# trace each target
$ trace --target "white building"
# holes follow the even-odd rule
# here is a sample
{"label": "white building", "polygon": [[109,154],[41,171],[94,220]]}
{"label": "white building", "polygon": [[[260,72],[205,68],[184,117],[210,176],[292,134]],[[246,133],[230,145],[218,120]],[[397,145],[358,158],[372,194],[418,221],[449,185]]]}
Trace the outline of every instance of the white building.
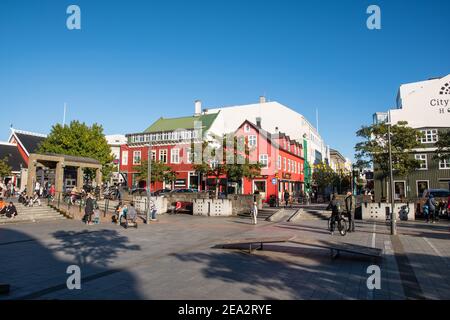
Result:
{"label": "white building", "polygon": [[126,145],[127,143],[127,139],[125,135],[116,134],[114,135],[106,135],[105,137],[108,143],[108,144],[111,148],[112,153],[114,157],[114,163],[117,167],[117,172],[113,173],[112,178],[112,183],[121,183],[125,181],[121,175],[119,173],[119,167],[121,155],[120,149],[122,145]]}
{"label": "white building", "polygon": [[[324,161],[329,159],[329,149],[316,129],[303,115],[275,101],[267,102],[265,97],[260,97],[259,103],[253,104],[230,106],[202,110],[208,114],[218,113],[217,118],[209,130],[215,134],[222,135],[234,131],[246,120],[256,123],[260,123],[261,128],[269,132],[283,132],[290,136],[291,138],[301,142],[305,137],[308,143],[308,159],[305,159],[311,164]],[[196,107],[196,113],[201,112],[201,103],[197,100]]]}

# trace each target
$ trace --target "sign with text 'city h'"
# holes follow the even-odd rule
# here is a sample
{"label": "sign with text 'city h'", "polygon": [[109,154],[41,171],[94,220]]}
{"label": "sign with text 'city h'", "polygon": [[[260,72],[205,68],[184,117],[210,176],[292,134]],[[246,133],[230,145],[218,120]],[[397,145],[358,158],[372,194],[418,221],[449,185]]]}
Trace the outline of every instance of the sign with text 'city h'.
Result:
{"label": "sign with text 'city h'", "polygon": [[446,128],[450,127],[450,74],[446,76],[418,82],[405,84],[400,87],[399,91],[398,104],[397,109],[390,110],[392,121],[394,123],[401,121],[407,121],[409,126],[415,128]]}

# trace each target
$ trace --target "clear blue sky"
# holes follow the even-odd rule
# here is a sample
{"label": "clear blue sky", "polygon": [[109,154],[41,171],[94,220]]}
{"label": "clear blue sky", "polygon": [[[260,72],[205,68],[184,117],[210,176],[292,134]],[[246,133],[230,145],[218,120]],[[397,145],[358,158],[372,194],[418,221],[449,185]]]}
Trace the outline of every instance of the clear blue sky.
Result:
{"label": "clear blue sky", "polygon": [[[373,112],[385,110],[394,105],[398,86],[403,83],[421,80],[450,73],[450,17],[450,0],[410,1],[397,0],[381,1],[347,0],[338,1],[186,0],[143,1],[70,0],[0,0],[0,141],[8,138],[10,124],[19,129],[48,133],[52,124],[62,122],[64,101],[68,103],[68,120],[76,119],[90,123],[97,122],[103,124],[106,134],[140,132],[160,116],[192,115],[194,99],[201,99],[205,107],[253,103],[263,94],[293,108],[315,123],[315,109],[319,108],[320,120],[319,130],[328,144],[351,158],[356,140],[354,132],[363,124],[369,124]],[[371,31],[366,28],[366,8],[371,4],[378,4],[382,11],[382,31]],[[82,12],[82,31],[69,31],[66,27],[66,8],[71,4],[79,5]]]}

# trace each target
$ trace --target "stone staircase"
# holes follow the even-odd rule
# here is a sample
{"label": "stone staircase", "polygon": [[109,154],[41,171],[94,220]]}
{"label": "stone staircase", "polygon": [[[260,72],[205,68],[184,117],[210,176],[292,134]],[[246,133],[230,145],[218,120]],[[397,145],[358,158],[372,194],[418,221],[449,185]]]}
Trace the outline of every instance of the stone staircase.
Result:
{"label": "stone staircase", "polygon": [[42,206],[26,207],[23,204],[15,203],[18,213],[16,217],[12,219],[8,218],[4,215],[0,215],[0,225],[13,223],[36,222],[51,221],[60,220],[66,220],[67,218],[62,215],[57,211],[43,203]]}
{"label": "stone staircase", "polygon": [[[265,220],[267,219],[277,212],[279,210],[276,208],[265,208],[258,210],[258,220]],[[250,212],[244,212],[246,213],[241,213],[237,215],[238,217],[246,219],[251,219],[251,217]]]}

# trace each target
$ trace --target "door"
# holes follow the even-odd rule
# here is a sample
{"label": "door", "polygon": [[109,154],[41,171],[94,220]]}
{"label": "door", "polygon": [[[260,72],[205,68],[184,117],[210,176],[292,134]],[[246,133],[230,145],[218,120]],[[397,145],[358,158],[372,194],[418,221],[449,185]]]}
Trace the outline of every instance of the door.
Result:
{"label": "door", "polygon": [[404,181],[394,181],[395,197],[394,199],[397,200],[401,200],[405,198],[406,194],[405,189],[406,191],[406,182]]}
{"label": "door", "polygon": [[258,193],[260,194],[263,201],[267,200],[266,199],[266,181],[259,181],[259,180],[253,182],[253,193],[257,192]]}

